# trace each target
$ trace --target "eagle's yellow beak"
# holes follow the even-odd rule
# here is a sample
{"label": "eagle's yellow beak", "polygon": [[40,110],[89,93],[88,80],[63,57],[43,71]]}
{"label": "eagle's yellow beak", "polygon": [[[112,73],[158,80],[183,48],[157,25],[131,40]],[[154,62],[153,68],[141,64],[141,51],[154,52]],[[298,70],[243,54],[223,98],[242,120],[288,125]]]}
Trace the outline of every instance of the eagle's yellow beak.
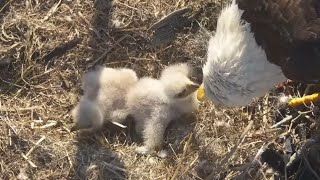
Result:
{"label": "eagle's yellow beak", "polygon": [[200,101],[205,101],[206,99],[205,91],[204,86],[203,84],[198,88],[197,93],[197,99]]}

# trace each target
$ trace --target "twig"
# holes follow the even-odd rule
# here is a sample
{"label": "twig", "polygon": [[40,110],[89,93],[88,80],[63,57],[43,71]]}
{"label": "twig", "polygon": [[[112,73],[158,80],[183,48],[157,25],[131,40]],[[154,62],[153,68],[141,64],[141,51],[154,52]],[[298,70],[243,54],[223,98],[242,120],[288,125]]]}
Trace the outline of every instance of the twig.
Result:
{"label": "twig", "polygon": [[10,3],[14,0],[9,0],[8,2],[1,7],[0,12],[1,13],[4,9],[5,7],[9,5],[9,3]]}
{"label": "twig", "polygon": [[192,132],[189,136],[189,137],[184,146],[184,150],[176,169],[174,173],[171,178],[171,180],[172,180],[176,179],[176,177],[178,174],[178,173],[180,170],[184,161],[184,159],[187,153],[187,149],[188,149],[190,142],[191,144],[191,141],[193,134]]}
{"label": "twig", "polygon": [[186,169],[183,174],[186,174],[194,164],[199,158],[199,155],[197,154],[193,161],[192,161]]}
{"label": "twig", "polygon": [[37,109],[41,109],[41,107],[39,106],[35,106],[31,107],[21,108],[16,108],[10,109],[12,108],[9,109],[5,107],[0,107],[0,112],[12,112],[21,111],[25,111]]}
{"label": "twig", "polygon": [[253,159],[245,170],[244,172],[239,175],[240,177],[240,179],[246,179],[244,178],[248,175],[253,175],[249,172],[256,171],[260,168],[260,167],[262,164],[260,160],[258,159],[260,158],[262,153],[264,152],[266,145],[266,143],[264,143],[258,151],[254,158]]}
{"label": "twig", "polygon": [[286,169],[288,170],[289,169],[295,164],[300,161],[301,161],[301,151],[299,148],[296,153],[295,153],[290,157],[289,161],[286,165]]}
{"label": "twig", "polygon": [[40,143],[44,140],[45,140],[45,136],[42,136],[35,144],[27,153],[25,156],[28,157]]}
{"label": "twig", "polygon": [[130,36],[127,35],[125,35],[123,36],[112,45],[114,46],[112,46],[108,49],[99,57],[89,65],[89,67],[93,67],[95,65],[103,58],[111,51],[112,51],[114,47],[115,47],[122,41],[126,38]]}
{"label": "twig", "polygon": [[8,131],[9,142],[9,146],[12,146],[12,136],[10,128]]}
{"label": "twig", "polygon": [[277,123],[270,127],[273,128],[277,128],[283,124],[288,122],[294,118],[292,117],[294,116],[291,115],[287,116],[283,119]]}
{"label": "twig", "polygon": [[103,165],[105,165],[108,170],[116,175],[121,179],[125,179],[125,177],[122,177],[124,176],[115,171],[116,170],[122,171],[122,172],[126,173],[126,170],[122,168],[116,166],[108,163],[107,162],[103,162],[102,161]]}
{"label": "twig", "polygon": [[311,112],[313,111],[308,111],[304,112],[298,111],[299,114],[293,119],[293,117],[294,116],[290,115],[286,117],[282,120],[270,127],[272,128],[276,128],[282,125],[283,124],[288,122],[292,120],[293,121],[294,121],[300,117],[301,116],[306,116],[306,114]]}
{"label": "twig", "polygon": [[305,115],[311,112],[313,111],[311,109],[310,111],[306,111],[304,112],[298,111],[299,115],[291,121],[291,124],[290,124],[288,132],[291,132],[293,125],[298,118],[302,116],[303,117],[307,116]]}
{"label": "twig", "polygon": [[29,159],[27,156],[22,153],[23,154],[21,154],[24,159],[34,168],[38,167],[30,160]]}
{"label": "twig", "polygon": [[319,125],[320,123],[319,121],[313,118],[308,115],[304,115],[305,118],[313,122],[314,123]]}
{"label": "twig", "polygon": [[103,163],[104,165],[109,167],[115,170],[117,170],[125,173],[128,172],[124,169],[117,166],[103,161]]}
{"label": "twig", "polygon": [[267,95],[263,103],[265,104],[263,104],[264,108],[263,106],[263,113],[262,111],[263,115],[262,114],[263,123],[265,123],[266,124],[268,120],[267,113],[270,111],[267,110],[268,104],[268,99],[269,99]]}
{"label": "twig", "polygon": [[85,18],[81,12],[78,12],[79,17],[85,22],[89,29],[90,30],[91,30],[95,33],[99,40],[100,38],[101,40],[101,36],[99,32],[94,28],[93,29],[93,25]]}
{"label": "twig", "polygon": [[251,120],[247,126],[244,131],[241,135],[239,140],[230,151],[225,157],[217,166],[218,168],[213,171],[205,180],[212,180],[217,174],[217,172],[220,172],[223,167],[224,167],[227,162],[235,153],[238,147],[242,144],[245,139],[248,132],[251,128],[253,125],[253,121]]}
{"label": "twig", "polygon": [[124,125],[122,125],[122,124],[117,122],[111,121],[111,123],[124,129],[128,127]]}
{"label": "twig", "polygon": [[110,142],[109,142],[104,133],[101,132],[101,134],[106,143],[109,148],[111,148]]}
{"label": "twig", "polygon": [[69,170],[67,175],[70,175],[71,171],[73,167],[73,164],[68,152],[65,148],[64,151],[65,149],[67,159],[70,165]]}
{"label": "twig", "polygon": [[32,122],[31,125],[32,130],[33,129],[37,128],[38,129],[44,129],[49,128],[53,126],[57,125],[57,121],[50,120],[46,121],[49,123],[41,126],[35,126],[35,122]]}
{"label": "twig", "polygon": [[54,5],[48,12],[46,16],[42,19],[42,23],[43,22],[49,19],[49,16],[50,18],[53,14],[54,13],[56,12],[58,8],[61,4],[62,0],[58,0],[60,1]]}
{"label": "twig", "polygon": [[123,5],[123,6],[127,7],[136,11],[139,11],[139,9],[128,5],[128,4],[123,3],[119,1],[115,1],[115,4]]}

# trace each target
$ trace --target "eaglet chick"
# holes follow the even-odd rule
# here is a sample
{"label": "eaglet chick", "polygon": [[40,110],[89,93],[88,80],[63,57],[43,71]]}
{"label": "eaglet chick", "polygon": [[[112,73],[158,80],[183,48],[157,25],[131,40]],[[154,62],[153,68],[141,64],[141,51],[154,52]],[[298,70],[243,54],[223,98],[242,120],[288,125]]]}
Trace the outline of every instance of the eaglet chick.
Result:
{"label": "eaglet chick", "polygon": [[74,122],[74,124],[70,131],[82,130],[80,129],[99,130],[105,122],[114,121],[121,123],[122,120],[125,120],[125,114],[116,113],[118,109],[124,109],[126,102],[125,97],[131,87],[137,83],[138,79],[137,74],[133,70],[125,68],[116,68],[118,69],[104,67],[100,67],[95,70],[87,73],[83,76],[82,83],[82,87],[84,94],[81,98],[79,103],[75,106],[71,112]]}
{"label": "eaglet chick", "polygon": [[148,154],[154,151],[162,150],[162,147],[165,131],[169,123],[183,115],[191,113],[198,108],[198,102],[195,92],[199,86],[190,80],[187,76],[190,74],[191,68],[186,64],[176,64],[167,67],[163,70],[159,79],[155,79],[147,77],[141,78],[128,93],[127,98],[127,106],[129,110],[129,113],[134,119],[136,127],[136,132],[142,136],[144,141],[142,146],[137,148],[135,152],[142,154]]}

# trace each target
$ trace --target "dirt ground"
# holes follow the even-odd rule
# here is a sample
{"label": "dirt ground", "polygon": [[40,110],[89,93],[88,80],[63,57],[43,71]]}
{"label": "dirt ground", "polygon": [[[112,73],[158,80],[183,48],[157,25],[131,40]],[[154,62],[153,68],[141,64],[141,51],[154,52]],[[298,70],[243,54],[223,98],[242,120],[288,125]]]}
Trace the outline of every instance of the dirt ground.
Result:
{"label": "dirt ground", "polygon": [[[305,85],[292,83],[276,89],[247,107],[235,109],[221,110],[216,109],[208,102],[201,103],[200,109],[189,119],[180,120],[170,126],[166,135],[166,148],[170,150],[170,156],[164,160],[153,156],[142,156],[135,154],[134,150],[138,143],[133,141],[128,130],[111,125],[107,125],[102,133],[91,134],[69,133],[72,122],[70,111],[78,101],[81,94],[81,75],[96,65],[102,65],[110,67],[131,67],[138,73],[139,77],[146,76],[158,77],[161,70],[169,64],[177,62],[189,62],[195,69],[194,80],[200,84],[202,76],[201,68],[206,59],[206,46],[210,35],[214,33],[217,17],[226,1],[186,0],[173,1],[169,0],[116,0],[112,1],[104,0],[12,0],[8,1],[0,0],[0,114],[0,179],[149,179],[204,179],[212,174],[215,179],[276,179],[284,176],[273,171],[265,164],[252,168],[260,149],[268,145],[281,150],[286,150],[288,140],[297,149],[316,132],[319,110],[314,105],[295,110],[279,107],[278,100],[281,93],[297,96],[306,89]],[[171,27],[153,34],[151,29],[163,17],[177,10],[189,6],[189,19],[181,18]],[[299,122],[286,124],[276,128],[270,127],[287,115],[298,116]],[[296,130],[302,127],[306,134]]]}

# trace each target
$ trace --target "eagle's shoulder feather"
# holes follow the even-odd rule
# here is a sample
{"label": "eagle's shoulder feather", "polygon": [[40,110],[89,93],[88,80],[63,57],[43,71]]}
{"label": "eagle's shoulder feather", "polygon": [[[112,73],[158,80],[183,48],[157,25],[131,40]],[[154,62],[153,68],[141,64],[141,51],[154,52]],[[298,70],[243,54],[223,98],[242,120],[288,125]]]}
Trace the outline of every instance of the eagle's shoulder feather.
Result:
{"label": "eagle's shoulder feather", "polygon": [[[305,48],[310,46],[310,42],[314,42],[318,45],[313,47],[318,48],[320,43],[320,0],[241,0],[236,0],[240,9],[244,10],[243,19],[251,24],[251,27],[256,39],[257,43],[263,47],[267,55],[269,61],[280,66],[284,69],[284,73],[292,79],[307,81],[310,79],[306,73],[303,78],[297,76],[302,76],[302,72],[292,72],[295,71],[302,69],[304,73],[307,72],[307,67],[301,67],[300,64],[308,64],[308,68],[314,68],[318,67],[320,57],[317,53],[313,53],[314,50]],[[301,57],[306,54],[309,54],[312,53],[312,58],[306,59]],[[316,78],[320,78],[320,72],[318,73],[314,73],[312,79]],[[301,50],[300,55],[295,55],[299,50]],[[301,56],[298,58],[292,57],[294,56]],[[305,63],[300,62],[305,60]],[[297,75],[296,78],[292,76]],[[289,61],[295,61],[294,63]]]}

